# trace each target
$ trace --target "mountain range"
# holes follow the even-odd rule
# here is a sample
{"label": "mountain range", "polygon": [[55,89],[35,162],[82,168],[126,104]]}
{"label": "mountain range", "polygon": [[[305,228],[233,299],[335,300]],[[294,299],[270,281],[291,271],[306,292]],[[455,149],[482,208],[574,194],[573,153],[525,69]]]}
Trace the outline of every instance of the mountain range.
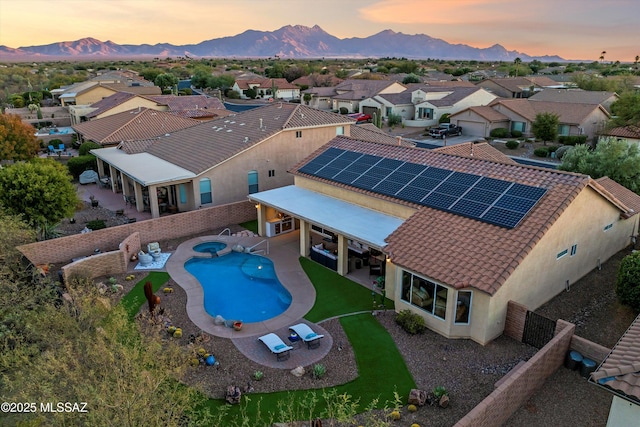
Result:
{"label": "mountain range", "polygon": [[274,31],[264,31],[248,30],[238,35],[208,40],[197,44],[175,45],[168,43],[134,45],[130,44],[117,44],[110,41],[103,42],[90,37],[74,41],[59,42],[46,45],[12,48],[0,45],[0,60],[20,61],[73,59],[78,60],[91,60],[117,58],[179,57],[200,58],[260,58],[275,57],[291,59],[318,58],[372,58],[389,57],[415,59],[427,59],[497,61],[513,61],[516,57],[526,62],[536,59],[545,62],[565,60],[558,56],[530,56],[525,53],[507,50],[499,44],[486,48],[479,48],[463,44],[454,44],[423,34],[410,35],[388,30],[363,38],[350,38],[340,39],[328,33],[318,26],[288,25]]}

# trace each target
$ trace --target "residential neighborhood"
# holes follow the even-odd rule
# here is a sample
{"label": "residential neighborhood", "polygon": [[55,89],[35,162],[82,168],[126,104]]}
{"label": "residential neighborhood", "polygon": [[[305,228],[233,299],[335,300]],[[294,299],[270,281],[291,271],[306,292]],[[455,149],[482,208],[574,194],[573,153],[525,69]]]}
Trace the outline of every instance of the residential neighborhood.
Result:
{"label": "residential neighborhood", "polygon": [[[640,411],[640,387],[633,379],[637,374],[638,314],[616,294],[616,274],[591,279],[606,265],[621,266],[636,253],[640,221],[639,123],[632,106],[638,91],[586,90],[548,74],[500,73],[492,66],[456,77],[447,66],[408,73],[378,73],[385,63],[371,60],[329,73],[331,62],[316,72],[290,61],[287,77],[276,73],[279,58],[231,69],[236,60],[214,67],[185,66],[180,80],[168,68],[109,69],[87,72],[87,79],[52,89],[5,100],[2,129],[27,129],[1,138],[0,207],[27,220],[38,238],[16,237],[16,256],[60,294],[61,306],[76,307],[75,285],[98,289],[100,303],[111,309],[138,292],[130,320],[154,328],[189,355],[183,384],[199,389],[198,376],[207,383],[202,392],[214,407],[240,399],[239,394],[326,388],[371,378],[357,360],[371,350],[351,338],[358,327],[388,330],[392,359],[407,360],[388,371],[408,380],[401,385],[397,413],[421,426],[431,418],[441,425],[516,425],[550,378],[568,371],[580,388],[597,393],[599,421],[622,427]],[[583,334],[599,299],[569,318],[541,315],[554,301],[579,295],[603,295],[592,281],[600,281],[611,299],[600,303],[627,327],[616,326],[604,342]],[[47,213],[9,210],[33,198],[30,188],[15,185],[31,180]],[[54,169],[18,178],[9,173],[31,163]],[[239,269],[229,288],[238,288],[238,296],[217,287],[230,267]],[[452,407],[434,395],[433,377],[447,388]],[[480,373],[471,373],[473,355],[490,360]],[[43,184],[34,176],[64,174],[56,183]],[[473,382],[480,389],[463,404],[464,389]],[[623,151],[614,159],[574,157]],[[435,359],[426,349],[437,341],[444,355]],[[300,367],[306,383],[299,385],[290,373]],[[433,409],[414,397],[430,393]],[[424,342],[405,350],[399,342]],[[245,305],[249,312],[226,312]],[[452,132],[440,134],[437,128],[451,127]],[[570,169],[576,163],[593,169]],[[217,265],[208,271],[198,263]],[[231,358],[247,362],[231,366]],[[264,315],[252,321],[247,313]]]}

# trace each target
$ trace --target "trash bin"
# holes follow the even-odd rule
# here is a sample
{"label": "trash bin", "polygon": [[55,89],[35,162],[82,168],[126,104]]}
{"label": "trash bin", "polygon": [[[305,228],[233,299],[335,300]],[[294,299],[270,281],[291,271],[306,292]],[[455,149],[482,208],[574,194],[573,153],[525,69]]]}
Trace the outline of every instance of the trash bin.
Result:
{"label": "trash bin", "polygon": [[589,378],[590,373],[592,373],[596,368],[596,362],[592,360],[584,357],[581,363],[580,372],[581,376],[585,378]]}
{"label": "trash bin", "polygon": [[355,268],[357,269],[361,269],[362,267],[362,260],[360,258],[356,258],[355,263]]}
{"label": "trash bin", "polygon": [[565,367],[571,370],[577,370],[580,366],[582,362],[583,358],[583,356],[578,352],[573,350],[568,352],[566,357],[565,360]]}

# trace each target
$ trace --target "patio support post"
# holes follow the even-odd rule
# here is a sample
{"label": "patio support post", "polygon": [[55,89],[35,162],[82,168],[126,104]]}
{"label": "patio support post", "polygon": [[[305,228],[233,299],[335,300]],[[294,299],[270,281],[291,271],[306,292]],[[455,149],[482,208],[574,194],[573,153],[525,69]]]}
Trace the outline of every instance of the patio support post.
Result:
{"label": "patio support post", "polygon": [[342,276],[347,275],[348,271],[348,240],[343,234],[338,234],[338,260],[337,273]]}
{"label": "patio support post", "polygon": [[152,218],[159,218],[160,216],[158,201],[157,192],[157,186],[149,186],[149,201],[151,212]]}
{"label": "patio support post", "polygon": [[309,255],[311,243],[310,238],[310,223],[301,219],[300,222],[299,240],[300,244],[300,256],[306,257]]}
{"label": "patio support post", "polygon": [[257,213],[258,231],[258,235],[264,237],[266,236],[266,207],[265,205],[261,203],[257,203],[256,206]]}
{"label": "patio support post", "polygon": [[140,212],[144,211],[144,201],[142,187],[138,182],[134,181],[133,180],[134,188],[134,194],[136,201],[136,209],[139,213]]}

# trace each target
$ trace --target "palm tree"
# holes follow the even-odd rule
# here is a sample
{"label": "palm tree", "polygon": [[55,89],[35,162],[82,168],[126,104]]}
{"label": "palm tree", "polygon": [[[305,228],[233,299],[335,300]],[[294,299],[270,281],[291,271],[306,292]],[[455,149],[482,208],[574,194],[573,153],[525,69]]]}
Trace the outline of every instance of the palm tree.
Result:
{"label": "palm tree", "polygon": [[514,63],[516,66],[515,78],[516,77],[518,77],[519,67],[520,63],[522,62],[520,58],[518,56],[516,59],[515,57]]}
{"label": "palm tree", "polygon": [[601,54],[601,56],[599,58],[601,62],[603,62],[606,54],[607,53],[606,51],[602,51]]}

